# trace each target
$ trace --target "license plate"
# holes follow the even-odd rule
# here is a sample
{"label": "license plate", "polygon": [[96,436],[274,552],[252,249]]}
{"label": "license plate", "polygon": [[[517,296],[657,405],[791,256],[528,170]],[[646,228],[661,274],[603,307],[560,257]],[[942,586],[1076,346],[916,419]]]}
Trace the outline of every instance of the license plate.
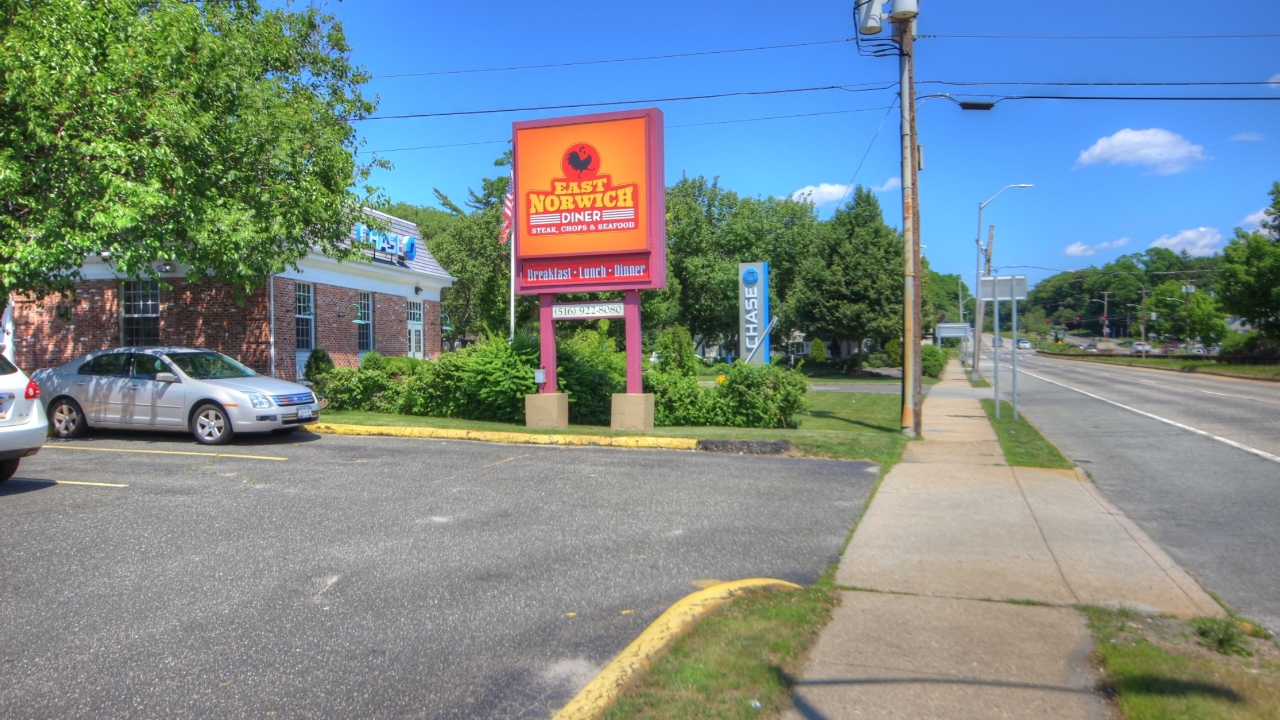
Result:
{"label": "license plate", "polygon": [[297,417],[299,420],[308,419],[312,418],[313,414],[311,408],[300,408],[297,412]]}

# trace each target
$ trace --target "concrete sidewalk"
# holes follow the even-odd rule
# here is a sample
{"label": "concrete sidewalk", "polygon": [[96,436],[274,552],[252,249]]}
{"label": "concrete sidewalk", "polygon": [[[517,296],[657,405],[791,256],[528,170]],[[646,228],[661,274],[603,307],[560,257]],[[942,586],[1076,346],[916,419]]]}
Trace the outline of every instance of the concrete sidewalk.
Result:
{"label": "concrete sidewalk", "polygon": [[1072,606],[1084,604],[1120,606],[1181,616],[1222,615],[1222,609],[1127,517],[1107,501],[1081,472],[1007,466],[995,433],[957,361],[952,362],[924,405],[924,439],[910,443],[902,461],[886,476],[839,566],[836,583],[849,589],[815,647],[794,691],[795,707],[788,718],[1100,718],[1110,716],[1109,704],[1094,690],[1098,677],[1091,663],[1092,641],[1083,615]]}

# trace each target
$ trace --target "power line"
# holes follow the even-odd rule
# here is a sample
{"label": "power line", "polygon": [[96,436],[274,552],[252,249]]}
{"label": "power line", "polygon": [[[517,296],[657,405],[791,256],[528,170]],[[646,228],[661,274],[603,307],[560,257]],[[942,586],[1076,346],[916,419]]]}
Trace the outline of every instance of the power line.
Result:
{"label": "power line", "polygon": [[1093,86],[1103,87],[1114,86],[1139,86],[1143,87],[1180,86],[1250,86],[1273,85],[1277,84],[1276,80],[1244,81],[1157,81],[1115,82],[1047,81],[961,81],[927,80],[916,84],[934,84],[950,86],[989,86],[993,85],[1002,86],[1012,85],[1025,86],[1067,86],[1071,87],[1080,86],[1086,87]]}
{"label": "power line", "polygon": [[501,67],[379,75],[373,76],[372,79],[440,76],[497,72],[609,64],[641,61],[740,53],[846,43],[855,41],[855,37],[843,39],[729,49],[622,58]]}
{"label": "power line", "polygon": [[1115,35],[1095,36],[1073,35],[975,35],[953,34],[931,34],[929,35],[917,35],[915,39],[1025,39],[1048,40],[1178,40],[1243,39],[1280,38],[1280,34],[1185,35],[1133,35],[1127,36]]}
{"label": "power line", "polygon": [[[810,117],[864,112],[886,109],[882,107],[797,114],[728,120],[699,123],[693,123],[665,126],[669,129],[754,122],[772,120]],[[422,146],[366,151],[374,154],[429,149],[447,148],[504,143],[509,143],[510,139]],[[888,109],[892,109],[892,105]]]}
{"label": "power line", "polygon": [[[839,85],[756,91],[744,91],[673,97],[554,105],[493,109],[373,116],[361,120],[379,120],[466,116],[506,113],[610,106],[699,100],[732,97],[761,96],[840,90],[854,93],[885,90],[893,87],[898,83],[868,83],[860,85]],[[878,85],[878,87],[866,87],[870,85]]]}
{"label": "power line", "polygon": [[837,210],[849,192],[868,155],[880,133],[887,118],[893,109],[897,104],[897,98],[895,97],[894,102],[886,109],[886,113],[866,149],[858,165],[855,170],[854,174],[837,204]]}
{"label": "power line", "polygon": [[997,102],[1008,100],[1034,99],[1077,100],[1102,101],[1112,100],[1123,101],[1218,101],[1224,102],[1243,101],[1280,101],[1280,96],[1274,97],[1191,97],[1183,96],[1179,97],[1167,96],[1077,96],[1055,95],[1016,95],[1001,97]]}

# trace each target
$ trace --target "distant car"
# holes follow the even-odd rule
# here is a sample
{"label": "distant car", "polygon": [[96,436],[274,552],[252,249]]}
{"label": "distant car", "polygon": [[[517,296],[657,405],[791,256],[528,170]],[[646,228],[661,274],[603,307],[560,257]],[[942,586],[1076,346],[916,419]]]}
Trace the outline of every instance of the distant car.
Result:
{"label": "distant car", "polygon": [[216,445],[228,443],[237,432],[289,432],[318,420],[320,409],[312,390],[300,384],[263,376],[227,356],[211,350],[187,348],[122,348],[91,353],[58,367],[37,371],[33,376],[44,390],[47,413],[56,438],[72,438],[82,435],[89,426],[158,431],[190,432],[201,444]]}
{"label": "distant car", "polygon": [[1086,352],[1091,352],[1095,353],[1098,351],[1096,345],[1091,343],[1085,345],[1082,349]]}
{"label": "distant car", "polygon": [[1149,353],[1153,350],[1150,345],[1144,342],[1139,341],[1132,344],[1132,351],[1135,353]]}
{"label": "distant car", "polygon": [[1033,347],[1031,342],[1027,340],[1018,340],[1017,345],[1016,344],[1017,349],[1029,350]]}
{"label": "distant car", "polygon": [[38,454],[44,443],[49,430],[44,409],[40,401],[41,391],[39,384],[24,373],[4,356],[0,354],[0,482],[6,481],[16,473],[22,458]]}

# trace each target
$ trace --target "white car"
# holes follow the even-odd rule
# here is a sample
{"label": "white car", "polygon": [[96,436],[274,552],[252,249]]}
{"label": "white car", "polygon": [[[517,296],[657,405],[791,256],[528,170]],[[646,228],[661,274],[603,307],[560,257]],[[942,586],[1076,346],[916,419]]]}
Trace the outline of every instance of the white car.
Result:
{"label": "white car", "polygon": [[1017,343],[1017,349],[1021,349],[1026,350],[1033,349],[1032,343],[1027,340],[1023,340],[1019,339]]}
{"label": "white car", "polygon": [[40,401],[40,387],[4,356],[0,355],[0,482],[7,480],[16,473],[21,459],[37,454],[44,444],[49,429],[44,408]]}

